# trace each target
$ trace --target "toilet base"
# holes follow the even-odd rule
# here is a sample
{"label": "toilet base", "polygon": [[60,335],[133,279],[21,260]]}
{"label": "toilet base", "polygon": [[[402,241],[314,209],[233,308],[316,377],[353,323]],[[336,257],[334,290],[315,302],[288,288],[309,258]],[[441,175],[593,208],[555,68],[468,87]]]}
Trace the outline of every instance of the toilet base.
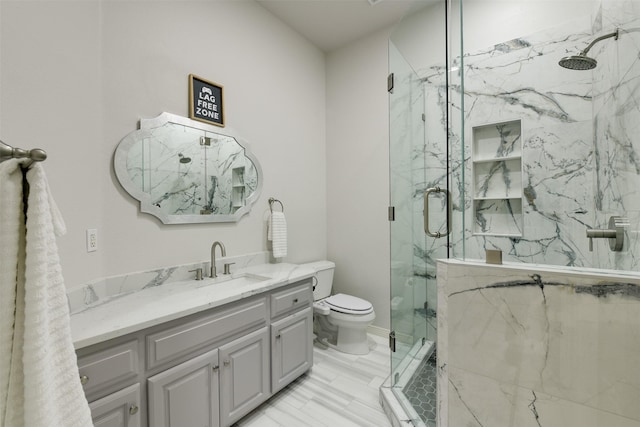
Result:
{"label": "toilet base", "polygon": [[358,317],[356,322],[351,314],[347,316],[338,314],[332,312],[329,316],[318,314],[314,314],[314,332],[317,336],[320,342],[343,353],[358,355],[366,355],[370,352],[367,331],[367,326],[376,318],[374,313]]}
{"label": "toilet base", "polygon": [[359,355],[365,355],[369,353],[369,346],[366,329],[352,329],[340,327],[338,333],[338,338],[336,348],[338,350],[345,353]]}

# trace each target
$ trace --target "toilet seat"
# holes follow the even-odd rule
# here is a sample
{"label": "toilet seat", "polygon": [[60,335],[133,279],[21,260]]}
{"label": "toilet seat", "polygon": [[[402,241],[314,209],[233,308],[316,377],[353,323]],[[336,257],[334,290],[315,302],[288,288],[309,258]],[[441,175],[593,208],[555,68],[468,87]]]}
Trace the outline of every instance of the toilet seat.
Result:
{"label": "toilet seat", "polygon": [[341,313],[349,314],[362,315],[368,314],[373,312],[373,307],[370,302],[360,298],[344,294],[336,294],[325,299],[324,302],[329,306],[331,310]]}

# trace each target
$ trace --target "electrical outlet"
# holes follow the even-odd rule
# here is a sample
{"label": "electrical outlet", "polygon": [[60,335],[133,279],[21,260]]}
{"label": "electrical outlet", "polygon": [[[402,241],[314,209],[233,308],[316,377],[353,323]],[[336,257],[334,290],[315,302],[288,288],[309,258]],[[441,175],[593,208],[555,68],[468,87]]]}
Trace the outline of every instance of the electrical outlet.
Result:
{"label": "electrical outlet", "polygon": [[93,252],[97,250],[98,248],[98,238],[97,229],[87,229],[86,232],[86,240],[87,252]]}

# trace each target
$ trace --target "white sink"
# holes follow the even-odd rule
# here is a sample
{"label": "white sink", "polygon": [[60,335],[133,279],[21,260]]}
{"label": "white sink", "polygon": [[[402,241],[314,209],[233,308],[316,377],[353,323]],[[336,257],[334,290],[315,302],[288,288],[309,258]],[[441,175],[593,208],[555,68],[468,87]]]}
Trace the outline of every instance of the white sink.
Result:
{"label": "white sink", "polygon": [[237,273],[239,274],[221,275],[215,278],[206,278],[199,284],[195,286],[198,288],[208,286],[220,286],[236,288],[240,288],[257,284],[257,283],[266,281],[271,279],[270,277],[249,273]]}

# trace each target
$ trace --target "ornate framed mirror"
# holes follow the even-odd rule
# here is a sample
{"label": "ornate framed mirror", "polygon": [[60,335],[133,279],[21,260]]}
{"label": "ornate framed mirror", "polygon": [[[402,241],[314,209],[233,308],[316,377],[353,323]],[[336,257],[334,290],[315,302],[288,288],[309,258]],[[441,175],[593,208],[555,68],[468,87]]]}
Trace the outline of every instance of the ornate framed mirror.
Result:
{"label": "ornate framed mirror", "polygon": [[165,224],[224,222],[235,222],[248,212],[259,196],[262,186],[262,172],[259,162],[251,152],[247,143],[225,129],[165,112],[153,119],[141,119],[139,129],[126,135],[115,149],[114,168],[118,181],[129,194],[140,202],[140,211],[156,216]]}

